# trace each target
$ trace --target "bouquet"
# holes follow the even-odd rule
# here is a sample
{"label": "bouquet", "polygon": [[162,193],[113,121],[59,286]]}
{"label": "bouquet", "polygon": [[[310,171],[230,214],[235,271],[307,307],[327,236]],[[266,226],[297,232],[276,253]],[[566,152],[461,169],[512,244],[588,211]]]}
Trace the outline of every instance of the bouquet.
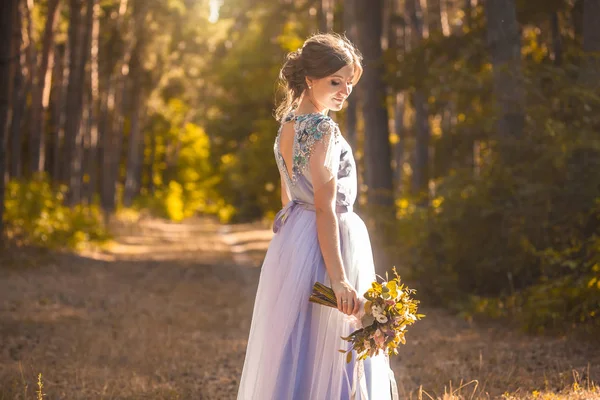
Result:
{"label": "bouquet", "polygon": [[[384,354],[393,355],[398,355],[398,345],[406,343],[405,337],[406,327],[426,316],[417,313],[419,302],[410,296],[416,291],[405,286],[393,267],[394,278],[389,280],[386,273],[386,281],[380,282],[373,282],[371,288],[365,292],[361,300],[362,306],[358,314],[353,316],[359,320],[362,327],[342,339],[351,343],[353,347],[348,351],[338,350],[347,354],[346,359],[349,364],[352,358],[352,350],[357,351],[359,361],[377,355],[381,350]],[[337,308],[337,302],[335,294],[331,288],[317,282],[308,301],[326,306]]]}

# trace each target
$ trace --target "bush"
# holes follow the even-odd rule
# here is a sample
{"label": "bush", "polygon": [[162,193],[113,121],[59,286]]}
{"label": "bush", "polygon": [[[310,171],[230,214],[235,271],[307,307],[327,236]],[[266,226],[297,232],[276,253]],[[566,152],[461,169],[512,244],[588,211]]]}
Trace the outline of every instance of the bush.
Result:
{"label": "bush", "polygon": [[526,329],[560,328],[582,322],[598,321],[600,313],[600,150],[596,127],[598,122],[586,115],[568,114],[575,121],[568,125],[551,116],[553,108],[547,105],[529,109],[528,123],[523,136],[511,143],[507,140],[503,145],[489,141],[491,149],[485,156],[480,174],[476,176],[469,170],[456,170],[438,181],[432,207],[420,208],[400,199],[400,217],[396,228],[403,247],[400,255],[409,265],[413,274],[423,282],[422,289],[430,297],[459,309],[496,316],[516,315]]}
{"label": "bush", "polygon": [[8,236],[25,244],[38,245],[51,248],[76,248],[90,242],[101,242],[108,239],[108,234],[102,224],[102,216],[99,208],[95,205],[88,206],[80,205],[70,208],[63,204],[66,193],[66,187],[52,188],[47,177],[29,181],[21,181],[13,180],[8,183],[5,194],[5,220]]}

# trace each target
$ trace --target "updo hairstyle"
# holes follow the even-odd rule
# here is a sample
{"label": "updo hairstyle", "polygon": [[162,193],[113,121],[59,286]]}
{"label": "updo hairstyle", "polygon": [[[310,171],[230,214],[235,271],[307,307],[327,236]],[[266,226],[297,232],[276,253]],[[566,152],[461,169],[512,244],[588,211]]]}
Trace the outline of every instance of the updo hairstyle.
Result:
{"label": "updo hairstyle", "polygon": [[320,79],[328,76],[348,65],[353,65],[355,70],[353,85],[359,80],[363,69],[361,64],[362,56],[352,43],[344,36],[336,34],[316,34],[306,40],[302,48],[289,53],[279,75],[279,82],[284,94],[284,98],[276,109],[276,117],[280,122],[292,111],[296,108],[303,93],[308,88],[306,78]]}

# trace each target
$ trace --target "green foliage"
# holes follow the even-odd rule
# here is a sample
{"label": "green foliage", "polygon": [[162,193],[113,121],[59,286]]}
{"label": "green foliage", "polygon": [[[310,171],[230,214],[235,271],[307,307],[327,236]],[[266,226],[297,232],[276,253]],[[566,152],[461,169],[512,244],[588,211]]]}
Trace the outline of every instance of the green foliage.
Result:
{"label": "green foliage", "polygon": [[[459,169],[438,180],[433,207],[426,209],[411,207],[407,201],[401,202],[398,233],[409,249],[400,254],[409,261],[416,276],[427,282],[422,289],[441,302],[450,302],[453,306],[495,316],[514,315],[527,329],[566,328],[569,324],[598,320],[600,309],[600,192],[600,141],[597,134],[598,117],[586,114],[583,110],[596,107],[600,104],[592,94],[583,96],[586,90],[555,71],[545,71],[552,79],[554,92],[549,98],[536,97],[527,110],[528,123],[523,137],[490,142],[479,174],[472,175],[471,170]],[[534,97],[536,93],[536,85],[545,78],[539,68],[527,91]],[[576,99],[581,108],[567,109],[568,102],[556,99]],[[569,125],[562,121],[567,118],[572,121]]]}
{"label": "green foliage", "polygon": [[[229,210],[215,188],[218,180],[210,163],[210,145],[208,137],[202,128],[195,124],[189,122],[185,123],[183,117],[187,111],[185,105],[178,100],[171,100],[167,108],[168,114],[154,117],[155,129],[167,128],[167,134],[161,138],[160,143],[176,143],[178,147],[170,147],[159,144],[157,151],[160,157],[170,157],[169,152],[176,152],[176,162],[170,166],[166,163],[159,163],[153,171],[153,183],[158,187],[153,194],[143,193],[136,201],[136,208],[148,208],[156,214],[174,221],[181,221],[198,213],[216,214],[225,222],[230,219]],[[169,182],[162,182],[163,177],[167,178]]]}
{"label": "green foliage", "polygon": [[[214,64],[208,79],[214,87],[208,100],[211,105],[205,126],[211,140],[211,156],[214,164],[219,165],[217,190],[234,212],[232,221],[242,221],[256,219],[281,207],[279,196],[280,181],[273,154],[273,143],[278,127],[273,115],[275,84],[285,53],[301,43],[301,38],[307,34],[301,21],[294,20],[293,12],[280,4],[272,3],[249,9],[245,14],[247,18],[237,20],[234,26],[218,47],[213,60]],[[220,23],[227,24],[227,14]]]}
{"label": "green foliage", "polygon": [[7,186],[5,196],[5,220],[9,237],[26,244],[38,245],[51,248],[60,248],[64,247],[77,248],[91,242],[102,242],[110,238],[102,224],[102,217],[99,208],[95,205],[86,206],[81,204],[71,208],[62,205],[66,194],[66,186],[55,190],[46,178],[28,181],[10,181]]}

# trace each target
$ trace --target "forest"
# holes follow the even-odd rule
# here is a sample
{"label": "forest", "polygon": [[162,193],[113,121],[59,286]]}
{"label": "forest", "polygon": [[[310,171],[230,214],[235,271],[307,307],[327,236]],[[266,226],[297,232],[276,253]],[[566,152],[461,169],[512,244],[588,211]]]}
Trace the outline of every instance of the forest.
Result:
{"label": "forest", "polygon": [[37,398],[110,399],[233,399],[236,395],[262,259],[272,235],[270,224],[281,207],[280,180],[272,147],[279,127],[273,113],[282,94],[276,83],[284,58],[314,32],[334,32],[346,36],[362,52],[364,73],[342,111],[330,114],[353,149],[358,168],[359,194],[355,209],[369,228],[378,273],[384,277],[394,266],[416,292],[426,318],[407,333],[407,344],[392,364],[404,399],[599,399],[600,359],[597,342],[600,325],[600,0],[1,0],[0,5],[0,340],[0,400]]}
{"label": "forest", "polygon": [[271,218],[281,208],[279,178],[273,154],[277,74],[287,52],[297,49],[312,32],[339,32],[357,44],[364,58],[365,73],[345,108],[333,117],[354,149],[360,171],[360,196],[357,208],[372,229],[381,274],[398,264],[419,285],[420,293],[454,311],[514,318],[528,331],[560,330],[579,325],[597,325],[600,307],[600,0],[4,0],[1,5],[0,94],[0,205],[3,245],[32,245],[53,248],[72,248],[111,237],[106,223],[122,210],[137,210],[178,222],[197,215],[213,215],[226,225]]}

